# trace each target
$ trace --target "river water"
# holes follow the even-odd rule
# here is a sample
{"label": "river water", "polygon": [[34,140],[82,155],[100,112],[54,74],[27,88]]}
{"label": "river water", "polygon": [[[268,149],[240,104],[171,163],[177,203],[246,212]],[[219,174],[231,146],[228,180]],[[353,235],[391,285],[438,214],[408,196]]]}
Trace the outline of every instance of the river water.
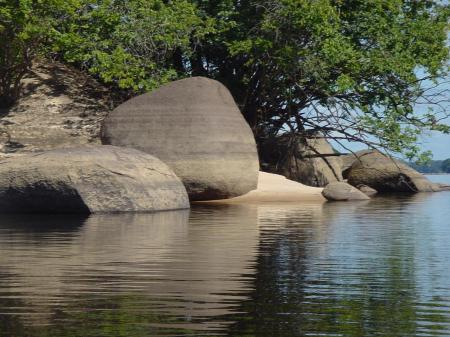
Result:
{"label": "river water", "polygon": [[[0,337],[79,337],[218,336],[450,336],[450,191],[410,196],[380,197],[367,201],[317,204],[266,204],[239,206],[196,206],[192,210],[139,215],[96,215],[85,218],[62,216],[0,216]],[[432,176],[434,180],[450,183],[449,176]]]}

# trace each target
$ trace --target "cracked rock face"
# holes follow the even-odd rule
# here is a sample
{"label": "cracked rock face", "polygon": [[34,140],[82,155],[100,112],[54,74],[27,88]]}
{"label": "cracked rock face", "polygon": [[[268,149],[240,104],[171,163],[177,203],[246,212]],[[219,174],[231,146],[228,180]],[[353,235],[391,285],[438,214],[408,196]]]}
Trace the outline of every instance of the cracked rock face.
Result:
{"label": "cracked rock face", "polygon": [[184,183],[191,200],[226,199],[244,194],[256,188],[259,170],[259,162],[253,133],[243,117],[229,91],[220,82],[202,77],[194,77],[170,83],[152,92],[133,98],[118,107],[106,117],[102,126],[101,137],[103,144],[108,144],[134,148],[156,156],[169,165]]}
{"label": "cracked rock face", "polygon": [[155,157],[139,151],[111,146],[85,146],[77,148],[53,150],[0,161],[0,213],[83,213],[106,212],[145,212],[189,208],[189,201],[185,188],[177,176],[165,164]]}

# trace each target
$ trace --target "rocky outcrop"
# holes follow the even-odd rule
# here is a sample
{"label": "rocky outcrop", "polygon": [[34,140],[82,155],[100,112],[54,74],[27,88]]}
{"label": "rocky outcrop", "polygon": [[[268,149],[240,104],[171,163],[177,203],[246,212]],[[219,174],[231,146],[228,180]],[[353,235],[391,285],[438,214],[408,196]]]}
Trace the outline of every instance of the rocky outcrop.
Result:
{"label": "rocky outcrop", "polygon": [[439,191],[440,189],[438,185],[431,182],[423,175],[399,161],[389,157],[377,151],[359,153],[357,158],[354,162],[348,172],[348,183],[354,186],[365,185],[372,187],[381,193],[388,192],[403,192],[410,193]]}
{"label": "rocky outcrop", "polygon": [[51,60],[37,60],[21,83],[23,88],[21,97],[14,106],[7,108],[0,108],[0,158],[19,156],[23,154],[60,148],[74,147],[89,144],[100,144],[100,122],[122,97],[105,87],[86,74],[67,65]]}
{"label": "rocky outcrop", "polygon": [[370,198],[365,194],[356,188],[344,182],[334,182],[329,184],[323,189],[322,194],[327,200],[332,201],[337,201],[358,200],[369,200]]}
{"label": "rocky outcrop", "polygon": [[296,181],[309,186],[322,187],[332,182],[343,180],[342,175],[341,161],[340,157],[336,155],[333,149],[326,139],[319,135],[306,139],[301,139],[299,136],[294,138],[284,135],[273,140],[267,141],[261,148],[261,157],[267,171],[283,175],[289,179]]}
{"label": "rocky outcrop", "polygon": [[244,119],[228,90],[217,81],[201,77],[194,77],[170,83],[152,92],[134,98],[122,104],[107,116],[102,127],[101,137],[104,144],[135,148],[156,156],[168,164],[184,183],[191,200],[195,201],[202,200],[230,198],[244,194],[256,188],[257,184],[259,165],[255,141],[251,130]]}
{"label": "rocky outcrop", "polygon": [[128,149],[109,146],[87,146],[78,148],[54,150],[0,161],[0,212],[41,213],[83,213],[106,212],[141,212],[189,208],[189,202],[184,186],[173,172],[157,158],[133,149]]}

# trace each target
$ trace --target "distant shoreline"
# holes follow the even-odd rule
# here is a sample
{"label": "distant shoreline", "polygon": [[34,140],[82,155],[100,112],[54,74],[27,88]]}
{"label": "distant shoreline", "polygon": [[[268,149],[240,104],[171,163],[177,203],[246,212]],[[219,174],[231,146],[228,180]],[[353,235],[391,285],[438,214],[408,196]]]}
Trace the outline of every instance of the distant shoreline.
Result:
{"label": "distant shoreline", "polygon": [[428,175],[450,175],[450,173],[424,173],[420,172],[421,174]]}

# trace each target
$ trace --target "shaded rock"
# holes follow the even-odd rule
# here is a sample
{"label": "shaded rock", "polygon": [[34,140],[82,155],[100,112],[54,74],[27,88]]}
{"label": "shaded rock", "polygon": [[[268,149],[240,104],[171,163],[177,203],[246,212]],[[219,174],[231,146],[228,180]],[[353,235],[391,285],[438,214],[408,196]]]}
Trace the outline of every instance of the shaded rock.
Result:
{"label": "shaded rock", "polygon": [[[10,145],[0,152],[0,158],[16,157],[24,154],[63,148],[75,147],[90,144],[100,144],[100,123],[115,104],[122,101],[122,97],[117,93],[102,85],[88,75],[68,65],[48,59],[36,59],[33,63],[31,68],[21,82],[23,90],[19,99],[16,104],[6,109],[0,109],[0,149],[3,142],[2,132],[7,132],[10,136]],[[90,125],[89,129],[79,129],[79,126]],[[13,146],[22,143],[21,147]],[[76,129],[76,133],[71,132]]]}
{"label": "shaded rock", "polygon": [[438,186],[430,181],[424,176],[410,167],[399,161],[388,157],[377,151],[372,151],[366,153],[360,154],[351,167],[348,176],[348,183],[354,186],[365,185],[369,186],[375,189],[380,193],[391,192],[403,192],[410,193],[439,191]]}
{"label": "shaded rock", "polygon": [[334,182],[329,184],[323,189],[322,194],[327,200],[334,201],[359,200],[369,200],[370,198],[365,194],[356,188],[344,182]]}
{"label": "shaded rock", "polygon": [[135,148],[156,156],[168,164],[184,183],[191,200],[226,199],[244,194],[256,188],[257,184],[259,165],[255,141],[251,130],[240,112],[228,90],[220,82],[202,77],[194,77],[170,83],[152,92],[131,99],[118,107],[107,116],[102,127],[102,143]]}
{"label": "shaded rock", "polygon": [[362,192],[368,196],[371,197],[375,196],[378,192],[374,189],[366,185],[358,185],[357,188]]}
{"label": "shaded rock", "polygon": [[102,212],[155,211],[188,208],[189,204],[185,189],[181,182],[169,168],[157,158],[133,149],[128,149],[109,146],[85,146],[79,148],[54,150],[0,161],[0,212],[41,213],[83,213]]}
{"label": "shaded rock", "polygon": [[[287,136],[280,136],[263,144],[260,154],[262,160],[266,165],[265,169],[271,172],[283,175],[289,179],[296,181],[309,186],[322,187],[332,182],[343,180],[342,173],[342,163],[339,156],[335,156],[335,152],[329,143],[322,136],[318,135],[307,139],[302,139],[299,137],[294,138]],[[292,146],[293,142],[297,143]]]}
{"label": "shaded rock", "polygon": [[341,167],[342,175],[344,179],[347,179],[351,168],[355,162],[359,159],[357,158],[368,153],[370,153],[374,150],[361,150],[350,154],[341,156]]}

